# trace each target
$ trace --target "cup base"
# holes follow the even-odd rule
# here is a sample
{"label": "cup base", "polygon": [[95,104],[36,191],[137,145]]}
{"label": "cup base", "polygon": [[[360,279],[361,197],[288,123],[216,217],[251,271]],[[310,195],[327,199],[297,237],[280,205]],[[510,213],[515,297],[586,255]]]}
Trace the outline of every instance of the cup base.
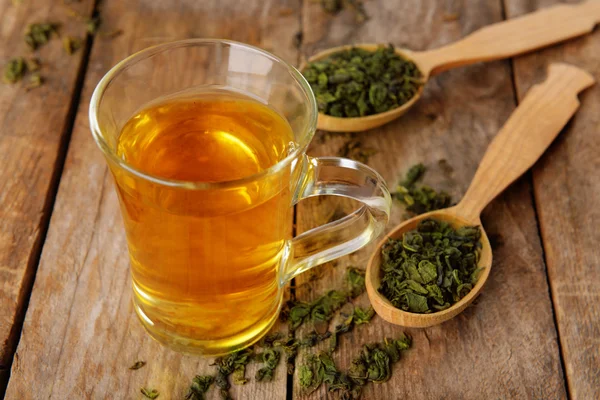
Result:
{"label": "cup base", "polygon": [[134,308],[139,319],[142,325],[152,338],[162,344],[178,352],[191,355],[214,356],[218,356],[228,354],[245,348],[255,343],[263,337],[273,326],[277,320],[283,303],[283,296],[282,296],[270,317],[262,320],[241,332],[231,337],[219,339],[207,340],[201,340],[190,337],[181,336],[159,328],[148,318],[134,297]]}

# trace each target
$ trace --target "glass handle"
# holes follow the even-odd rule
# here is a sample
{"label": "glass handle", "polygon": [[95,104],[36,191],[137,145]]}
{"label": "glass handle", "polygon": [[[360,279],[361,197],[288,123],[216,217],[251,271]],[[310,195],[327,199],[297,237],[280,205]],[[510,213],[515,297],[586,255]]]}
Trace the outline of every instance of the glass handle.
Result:
{"label": "glass handle", "polygon": [[350,198],[363,203],[362,207],[341,219],[310,230],[296,237],[287,244],[287,261],[282,278],[284,283],[301,273],[315,266],[353,252],[361,248],[382,233],[389,219],[391,207],[391,196],[384,180],[378,173],[364,164],[347,159],[332,157],[314,158],[305,156],[303,168],[303,179],[294,196],[294,204],[303,199],[316,196],[331,195]]}

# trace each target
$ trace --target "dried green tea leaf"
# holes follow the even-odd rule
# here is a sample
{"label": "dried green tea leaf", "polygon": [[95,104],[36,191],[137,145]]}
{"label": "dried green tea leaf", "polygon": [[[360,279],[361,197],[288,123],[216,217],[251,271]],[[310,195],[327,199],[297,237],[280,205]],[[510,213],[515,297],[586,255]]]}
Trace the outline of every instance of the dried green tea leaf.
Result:
{"label": "dried green tea leaf", "polygon": [[348,287],[349,291],[349,296],[354,299],[366,291],[365,281],[365,271],[359,268],[353,267],[348,267],[346,275],[346,283]]}
{"label": "dried green tea leaf", "polygon": [[69,36],[65,36],[64,38],[63,36],[63,47],[66,52],[70,55],[72,54],[82,47],[82,40],[79,38]]}
{"label": "dried green tea leaf", "polygon": [[271,348],[267,348],[264,352],[260,354],[259,360],[263,362],[265,365],[256,372],[256,381],[262,381],[266,380],[268,381],[272,380],[274,372],[279,362],[281,354],[279,351]]}
{"label": "dried green tea leaf", "polygon": [[286,306],[289,308],[282,313],[282,317],[288,321],[290,331],[294,331],[303,323],[304,319],[310,315],[311,311],[311,304],[303,302],[297,302],[295,303],[290,303]]}
{"label": "dried green tea leaf", "polygon": [[150,399],[154,399],[158,398],[160,394],[157,390],[153,389],[150,389],[142,387],[140,390],[140,391],[146,398]]}
{"label": "dried green tea leaf", "polygon": [[220,372],[218,372],[215,378],[215,385],[219,388],[219,392],[223,400],[232,400],[231,394],[230,394],[229,390],[231,386],[226,375],[225,375]]}
{"label": "dried green tea leaf", "polygon": [[299,370],[299,376],[300,386],[304,388],[308,388],[311,384],[313,379],[313,373],[310,367],[306,365],[302,365]]}
{"label": "dried green tea leaf", "polygon": [[416,313],[428,313],[442,310],[457,302],[468,294],[476,282],[481,270],[478,266],[481,248],[481,231],[479,227],[462,227],[455,229],[446,222],[429,219],[420,222],[417,229],[404,233],[400,240],[390,239],[381,249],[382,259],[381,268],[382,274],[381,285],[378,290],[397,308]]}
{"label": "dried green tea leaf", "polygon": [[329,13],[336,13],[342,10],[343,7],[342,0],[321,0],[322,9]]}
{"label": "dried green tea leaf", "polygon": [[28,46],[33,50],[35,50],[41,46],[47,43],[50,39],[52,34],[56,34],[60,24],[54,23],[35,23],[28,25],[24,35],[24,39]]}
{"label": "dried green tea leaf", "polygon": [[310,355],[299,369],[299,380],[300,386],[310,393],[319,388],[321,384],[326,384],[328,391],[339,391],[342,399],[359,399],[362,387],[369,382],[384,382],[391,376],[391,365],[400,360],[401,352],[409,348],[411,344],[410,338],[403,334],[397,339],[387,339],[382,343],[366,344],[359,355],[353,361],[347,373],[340,371],[335,364],[329,353],[322,352],[317,355]]}
{"label": "dried green tea leaf", "polygon": [[341,11],[345,8],[351,9],[355,15],[355,19],[357,24],[361,24],[369,18],[367,14],[362,0],[320,0],[321,5],[324,11],[331,14],[336,14]]}
{"label": "dried green tea leaf", "polygon": [[340,148],[338,152],[338,156],[355,160],[360,162],[364,164],[367,164],[371,156],[377,154],[377,150],[372,148],[368,148],[363,147],[362,143],[358,138],[353,138],[348,141]]}
{"label": "dried green tea leaf", "polygon": [[26,68],[27,66],[27,71],[32,72],[34,72],[40,69],[41,65],[39,58],[31,57],[26,59],[25,58]]}
{"label": "dried green tea leaf", "polygon": [[363,309],[359,307],[355,307],[354,310],[354,316],[353,321],[354,325],[359,325],[368,323],[372,319],[375,314],[374,310],[370,305],[367,309]]}
{"label": "dried green tea leaf", "polygon": [[108,39],[113,39],[122,35],[125,32],[121,29],[114,29],[114,30],[106,32],[101,31],[97,34],[103,38]]}
{"label": "dried green tea leaf", "polygon": [[261,347],[272,347],[274,342],[281,340],[283,338],[283,334],[280,332],[272,332],[270,333],[266,334],[260,342]]}
{"label": "dried green tea leaf", "polygon": [[335,290],[331,290],[311,304],[311,317],[312,321],[329,321],[333,316],[334,312],[338,310],[344,304],[348,301],[348,295],[344,292]]}
{"label": "dried green tea leaf", "polygon": [[131,370],[137,370],[145,366],[146,364],[146,362],[144,361],[137,361],[130,367],[128,368]]}
{"label": "dried green tea leaf", "polygon": [[4,68],[3,81],[11,84],[15,83],[21,80],[27,70],[26,60],[22,57],[15,57],[17,58],[10,59]]}
{"label": "dried green tea leaf", "polygon": [[230,354],[226,356],[216,358],[212,365],[217,367],[217,373],[215,377],[215,384],[220,390],[221,397],[224,399],[230,399],[231,397],[229,390],[231,386],[229,382],[228,377],[233,374],[234,383],[239,384],[243,384],[247,381],[245,378],[245,369],[248,363],[252,361],[254,354],[252,348],[248,348]]}
{"label": "dried green tea leaf", "polygon": [[101,24],[101,18],[98,16],[94,17],[85,19],[86,30],[91,34],[94,35],[98,30]]}
{"label": "dried green tea leaf", "polygon": [[283,340],[278,340],[273,342],[273,346],[282,348],[286,355],[286,359],[287,371],[288,375],[293,375],[295,367],[294,362],[297,355],[299,344],[298,340],[293,337],[293,334],[289,334],[287,338]]}
{"label": "dried green tea leaf", "polygon": [[29,78],[29,82],[26,86],[26,90],[28,90],[28,91],[41,86],[42,85],[44,81],[42,76],[38,73],[33,73]]}
{"label": "dried green tea leaf", "polygon": [[210,376],[197,376],[193,378],[192,383],[186,396],[185,395],[185,400],[204,400],[206,393],[214,382],[214,377]]}
{"label": "dried green tea leaf", "polygon": [[427,212],[448,207],[452,204],[452,199],[450,195],[442,190],[438,192],[431,188],[425,185],[417,186],[417,182],[421,181],[426,171],[424,164],[416,164],[409,169],[403,180],[400,181],[393,196],[406,206],[406,210],[415,215],[418,215]]}
{"label": "dried green tea leaf", "polygon": [[337,343],[338,335],[343,334],[349,332],[353,329],[354,325],[354,313],[355,309],[352,303],[346,303],[340,311],[339,320],[331,336],[330,343],[330,352],[334,352],[337,347]]}
{"label": "dried green tea leaf", "polygon": [[421,73],[413,62],[403,58],[395,52],[392,45],[387,47],[383,46],[372,52],[359,48],[353,48],[336,53],[326,58],[308,64],[302,73],[310,84],[315,94],[320,112],[337,117],[361,117],[384,112],[400,106],[412,99],[422,86],[423,82]]}

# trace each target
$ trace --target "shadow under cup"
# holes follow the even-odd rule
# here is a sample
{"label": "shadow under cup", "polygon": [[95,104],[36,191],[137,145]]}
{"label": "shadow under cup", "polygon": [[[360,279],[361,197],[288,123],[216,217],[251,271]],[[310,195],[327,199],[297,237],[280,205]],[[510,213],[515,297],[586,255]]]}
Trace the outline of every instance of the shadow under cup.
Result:
{"label": "shadow under cup", "polygon": [[[153,338],[179,351],[208,355],[223,354],[243,348],[257,341],[276,322],[283,297],[283,285],[300,272],[362,247],[381,232],[389,217],[390,199],[385,183],[377,173],[362,164],[338,158],[313,159],[304,154],[316,128],[317,109],[314,97],[308,84],[297,70],[275,56],[254,47],[229,41],[194,39],[156,46],[137,53],[116,65],[99,83],[92,97],[90,108],[90,120],[93,136],[104,153],[113,176],[120,201],[130,255],[135,309],[143,325]],[[117,155],[116,148],[121,130],[134,114],[150,103],[165,97],[186,96],[209,88],[220,88],[243,93],[269,106],[288,121],[294,136],[294,143],[286,158],[266,170],[238,180],[214,183],[177,181],[152,176],[134,168]],[[302,198],[323,194],[345,196],[361,201],[366,205],[343,219],[312,230],[292,239],[292,206]]]}

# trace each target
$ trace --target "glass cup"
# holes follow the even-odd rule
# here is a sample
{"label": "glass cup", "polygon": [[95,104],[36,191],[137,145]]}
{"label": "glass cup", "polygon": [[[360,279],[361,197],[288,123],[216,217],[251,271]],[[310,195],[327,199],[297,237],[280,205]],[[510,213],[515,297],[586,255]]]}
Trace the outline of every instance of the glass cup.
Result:
{"label": "glass cup", "polygon": [[[365,165],[348,159],[334,157],[314,158],[304,154],[316,130],[317,104],[310,87],[299,71],[276,56],[252,46],[225,40],[193,39],[155,46],[134,54],[111,69],[99,83],[91,99],[89,118],[94,139],[104,154],[115,181],[126,231],[131,263],[135,309],[144,327],[154,339],[179,351],[207,355],[223,354],[251,345],[269,330],[277,319],[283,300],[283,286],[299,273],[363,247],[382,232],[389,218],[391,199],[384,181],[378,173]],[[117,155],[116,149],[119,135],[125,123],[145,105],[159,99],[211,87],[226,88],[244,93],[268,105],[286,119],[293,131],[294,139],[287,156],[275,165],[254,175],[232,181],[212,183],[179,181],[152,176],[130,165]],[[360,208],[343,218],[308,231],[292,238],[292,207],[303,198],[330,195],[350,198],[363,203]]]}

